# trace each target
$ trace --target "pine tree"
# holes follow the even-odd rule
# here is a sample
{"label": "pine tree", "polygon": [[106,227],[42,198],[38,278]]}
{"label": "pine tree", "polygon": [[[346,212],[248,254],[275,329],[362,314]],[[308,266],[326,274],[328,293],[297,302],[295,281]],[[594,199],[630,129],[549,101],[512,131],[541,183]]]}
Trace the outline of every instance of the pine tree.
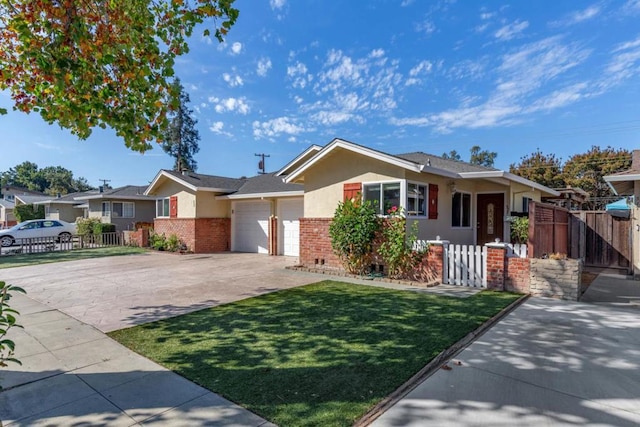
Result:
{"label": "pine tree", "polygon": [[198,131],[195,127],[197,120],[192,117],[193,111],[188,106],[190,99],[177,77],[173,84],[174,93],[178,94],[176,109],[170,116],[170,123],[168,129],[165,134],[165,138],[162,144],[163,150],[176,160],[173,168],[176,171],[197,171],[197,165],[194,156],[199,150],[199,146],[200,136]]}

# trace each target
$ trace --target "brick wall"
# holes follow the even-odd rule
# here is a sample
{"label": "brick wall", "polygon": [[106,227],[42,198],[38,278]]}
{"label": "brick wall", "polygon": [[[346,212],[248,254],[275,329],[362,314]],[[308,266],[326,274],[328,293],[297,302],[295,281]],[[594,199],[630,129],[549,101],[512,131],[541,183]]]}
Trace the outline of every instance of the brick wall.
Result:
{"label": "brick wall", "polygon": [[581,285],[582,261],[575,259],[556,260],[548,259],[530,259],[530,295],[557,298],[568,300],[577,301],[579,297],[579,292]]}
{"label": "brick wall", "polygon": [[487,289],[498,290],[504,290],[506,253],[504,246],[495,247],[487,245]]}
{"label": "brick wall", "polygon": [[188,250],[198,253],[207,253],[227,251],[230,250],[231,222],[229,218],[200,218],[196,219],[178,218],[156,218],[154,221],[154,229],[156,233],[160,234],[164,233],[167,237],[175,233],[181,241],[187,246]]}
{"label": "brick wall", "polygon": [[343,268],[339,259],[333,252],[331,245],[331,240],[329,234],[329,226],[331,222],[332,218],[300,218],[300,264],[309,267],[318,267],[322,266],[332,268]]}
{"label": "brick wall", "polygon": [[125,238],[125,242],[130,245],[140,247],[149,247],[149,229],[139,229],[135,231],[124,231]]}
{"label": "brick wall", "polygon": [[504,288],[508,291],[527,294],[530,292],[530,261],[528,258],[508,257],[505,264],[505,279]]}

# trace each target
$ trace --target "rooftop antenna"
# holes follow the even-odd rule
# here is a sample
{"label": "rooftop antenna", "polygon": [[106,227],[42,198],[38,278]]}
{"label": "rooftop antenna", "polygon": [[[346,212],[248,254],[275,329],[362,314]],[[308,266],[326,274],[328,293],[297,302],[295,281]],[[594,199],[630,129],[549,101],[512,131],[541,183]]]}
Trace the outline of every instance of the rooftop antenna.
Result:
{"label": "rooftop antenna", "polygon": [[261,157],[261,159],[258,164],[258,170],[259,168],[258,174],[266,174],[265,162],[265,158],[271,157],[270,156],[270,155],[262,153],[258,154],[254,154],[254,156]]}

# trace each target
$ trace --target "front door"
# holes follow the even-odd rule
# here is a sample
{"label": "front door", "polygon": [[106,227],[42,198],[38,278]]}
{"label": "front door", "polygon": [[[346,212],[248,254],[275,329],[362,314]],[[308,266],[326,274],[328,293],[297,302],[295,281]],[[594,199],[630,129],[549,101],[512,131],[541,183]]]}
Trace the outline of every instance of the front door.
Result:
{"label": "front door", "polygon": [[495,194],[477,194],[477,244],[481,245],[487,243],[495,242],[498,237],[501,242],[505,242],[503,233],[504,227],[504,193],[497,193]]}

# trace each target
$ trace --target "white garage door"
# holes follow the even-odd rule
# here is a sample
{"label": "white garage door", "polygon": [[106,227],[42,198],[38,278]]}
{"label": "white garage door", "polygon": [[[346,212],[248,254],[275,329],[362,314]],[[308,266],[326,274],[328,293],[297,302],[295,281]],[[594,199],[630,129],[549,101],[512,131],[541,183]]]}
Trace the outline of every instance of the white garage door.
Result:
{"label": "white garage door", "polygon": [[281,222],[283,249],[282,253],[287,256],[299,256],[300,235],[299,218],[303,217],[304,210],[303,199],[296,199],[292,200],[281,200],[279,206],[279,214]]}
{"label": "white garage door", "polygon": [[270,202],[259,201],[257,202],[235,202],[233,208],[233,251],[242,252],[263,253],[268,254],[268,221],[270,214]]}

